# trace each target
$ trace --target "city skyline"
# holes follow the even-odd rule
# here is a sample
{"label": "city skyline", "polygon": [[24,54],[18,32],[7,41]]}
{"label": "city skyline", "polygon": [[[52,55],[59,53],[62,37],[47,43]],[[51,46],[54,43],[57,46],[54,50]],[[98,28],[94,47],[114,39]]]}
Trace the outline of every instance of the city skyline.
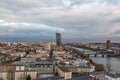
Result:
{"label": "city skyline", "polygon": [[113,42],[120,42],[120,15],[120,10],[119,5],[120,7],[120,1],[118,0],[69,0],[50,0],[52,1],[44,0],[1,0],[0,5],[0,41],[55,41],[55,33],[57,32],[61,33],[62,37],[62,41],[93,41],[98,42],[102,41],[105,42],[106,40],[110,40]]}

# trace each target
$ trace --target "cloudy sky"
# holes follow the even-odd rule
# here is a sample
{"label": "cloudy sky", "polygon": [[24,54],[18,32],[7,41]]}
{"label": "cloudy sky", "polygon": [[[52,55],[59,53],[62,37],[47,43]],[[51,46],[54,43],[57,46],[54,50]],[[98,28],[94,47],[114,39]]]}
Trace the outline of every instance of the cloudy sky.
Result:
{"label": "cloudy sky", "polygon": [[120,0],[0,0],[0,41],[51,41],[55,40],[55,33],[59,31],[62,35],[62,40],[65,41],[94,41],[96,42],[105,41],[108,39],[115,42],[119,42],[120,40]]}

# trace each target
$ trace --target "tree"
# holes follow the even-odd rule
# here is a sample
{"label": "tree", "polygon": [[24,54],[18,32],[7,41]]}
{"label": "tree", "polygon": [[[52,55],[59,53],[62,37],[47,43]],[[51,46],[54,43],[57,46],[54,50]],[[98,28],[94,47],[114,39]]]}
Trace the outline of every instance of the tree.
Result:
{"label": "tree", "polygon": [[104,65],[102,64],[95,64],[95,71],[104,71],[105,69],[104,70]]}
{"label": "tree", "polygon": [[31,76],[29,74],[26,79],[27,80],[31,80]]}

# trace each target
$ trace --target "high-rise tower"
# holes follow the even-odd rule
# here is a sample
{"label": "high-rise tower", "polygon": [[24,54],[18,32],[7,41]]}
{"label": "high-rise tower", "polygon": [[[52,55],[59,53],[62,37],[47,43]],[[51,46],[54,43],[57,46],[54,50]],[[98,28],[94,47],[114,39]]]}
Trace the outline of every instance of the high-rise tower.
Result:
{"label": "high-rise tower", "polygon": [[56,46],[59,47],[61,46],[61,34],[60,33],[56,33]]}
{"label": "high-rise tower", "polygon": [[111,41],[109,40],[107,40],[106,45],[106,50],[110,49],[111,47]]}

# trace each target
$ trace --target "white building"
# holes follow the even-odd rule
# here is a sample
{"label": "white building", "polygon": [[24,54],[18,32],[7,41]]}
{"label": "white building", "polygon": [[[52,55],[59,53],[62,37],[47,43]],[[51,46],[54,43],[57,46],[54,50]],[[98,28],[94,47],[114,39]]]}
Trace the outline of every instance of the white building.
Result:
{"label": "white building", "polygon": [[50,43],[46,43],[45,46],[45,50],[46,50],[50,51],[51,49],[51,43],[49,42]]}

